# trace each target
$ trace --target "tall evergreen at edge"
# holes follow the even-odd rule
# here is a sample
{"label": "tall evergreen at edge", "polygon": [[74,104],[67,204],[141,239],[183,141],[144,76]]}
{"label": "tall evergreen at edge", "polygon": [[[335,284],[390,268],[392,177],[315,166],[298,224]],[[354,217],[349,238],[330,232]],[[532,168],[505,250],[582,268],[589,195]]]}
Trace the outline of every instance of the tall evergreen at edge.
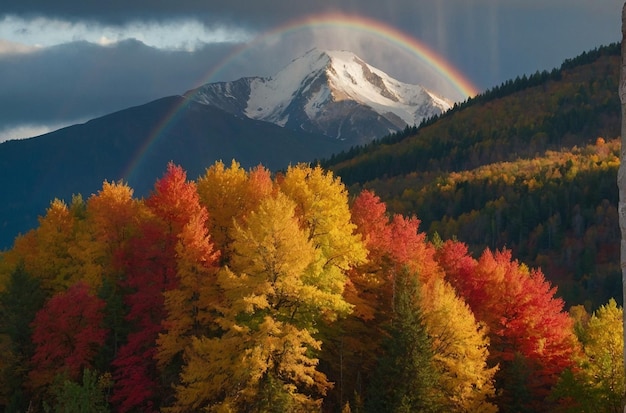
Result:
{"label": "tall evergreen at edge", "polygon": [[444,411],[441,395],[437,388],[437,373],[433,364],[432,344],[427,334],[422,314],[418,304],[420,291],[418,277],[405,268],[396,275],[395,285],[393,318],[388,329],[388,336],[383,345],[384,353],[380,359],[372,381],[368,399],[365,404],[365,412],[373,412],[407,413],[412,412],[437,413]]}

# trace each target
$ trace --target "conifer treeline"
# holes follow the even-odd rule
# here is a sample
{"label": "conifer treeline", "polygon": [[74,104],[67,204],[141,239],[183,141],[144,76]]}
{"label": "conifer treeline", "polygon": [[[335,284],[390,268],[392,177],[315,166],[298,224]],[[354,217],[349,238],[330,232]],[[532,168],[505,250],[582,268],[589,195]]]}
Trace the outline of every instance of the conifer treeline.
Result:
{"label": "conifer treeline", "polygon": [[373,193],[365,190],[349,204],[345,186],[329,172],[300,164],[273,178],[262,166],[246,172],[235,162],[228,168],[218,162],[196,181],[188,181],[182,168],[171,165],[147,199],[136,199],[125,183],[104,183],[102,190],[85,200],[76,196],[69,205],[55,199],[35,230],[17,238],[13,247],[0,255],[0,403],[6,411],[174,412],[217,411],[265,412],[302,411],[398,411],[453,412],[574,411],[589,403],[608,409],[619,403],[623,371],[599,360],[614,359],[622,332],[615,320],[621,320],[621,311],[612,300],[591,316],[580,306],[568,314],[540,270],[516,262],[508,250],[486,250],[473,257],[464,243],[435,237],[429,242],[417,218],[388,214],[386,205]]}

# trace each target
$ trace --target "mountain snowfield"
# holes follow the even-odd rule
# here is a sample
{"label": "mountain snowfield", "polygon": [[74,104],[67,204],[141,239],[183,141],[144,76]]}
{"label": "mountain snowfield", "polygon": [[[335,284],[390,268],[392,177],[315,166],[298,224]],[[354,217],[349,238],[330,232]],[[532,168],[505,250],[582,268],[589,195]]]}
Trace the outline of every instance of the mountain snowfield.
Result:
{"label": "mountain snowfield", "polygon": [[244,78],[231,82],[209,83],[186,93],[187,97],[200,103],[214,105],[234,114],[273,123],[285,127],[319,133],[335,138],[353,140],[357,143],[364,143],[392,132],[420,123],[424,119],[448,110],[452,106],[450,101],[427,90],[423,86],[404,83],[369,65],[353,53],[346,51],[327,51],[313,49],[295,60],[271,78],[256,77]]}

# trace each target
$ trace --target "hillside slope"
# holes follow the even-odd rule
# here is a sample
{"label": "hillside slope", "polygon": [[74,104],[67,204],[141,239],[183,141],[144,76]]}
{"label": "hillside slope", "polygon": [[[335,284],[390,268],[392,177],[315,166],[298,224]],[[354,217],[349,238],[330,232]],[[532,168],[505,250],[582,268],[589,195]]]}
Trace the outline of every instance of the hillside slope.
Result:
{"label": "hillside slope", "polygon": [[620,105],[617,90],[619,75],[619,45],[611,45],[582,55],[563,64],[561,68],[508,82],[414,129],[390,136],[373,144],[336,155],[322,164],[333,170],[356,192],[363,188],[373,189],[396,212],[415,215],[422,220],[422,228],[432,236],[437,233],[444,238],[456,237],[469,245],[474,254],[480,254],[486,247],[512,249],[515,257],[531,266],[541,266],[548,278],[560,285],[560,294],[571,304],[587,303],[591,307],[605,302],[611,296],[621,301],[619,286],[619,231],[616,212],[617,198],[616,176],[620,144],[614,140],[619,134]]}

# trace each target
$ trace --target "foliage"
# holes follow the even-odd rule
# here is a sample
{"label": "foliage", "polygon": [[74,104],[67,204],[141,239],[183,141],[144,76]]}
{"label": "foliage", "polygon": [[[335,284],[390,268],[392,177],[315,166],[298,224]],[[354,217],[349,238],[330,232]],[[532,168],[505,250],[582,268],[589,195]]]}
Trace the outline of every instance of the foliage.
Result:
{"label": "foliage", "polygon": [[540,73],[511,80],[462,105],[458,105],[447,113],[426,122],[413,133],[409,131],[398,139],[388,138],[364,148],[358,148],[345,155],[340,154],[334,157],[333,162],[324,162],[323,166],[334,171],[349,185],[371,181],[384,176],[390,178],[414,172],[437,171],[456,171],[473,169],[479,166],[500,161],[512,161],[519,157],[532,157],[549,149],[588,143],[592,129],[601,136],[608,135],[612,137],[619,135],[619,100],[616,93],[619,76],[619,47],[611,45],[572,64],[565,64],[561,69],[550,74]]}
{"label": "foliage", "polygon": [[617,94],[619,75],[619,45],[613,44],[584,54],[563,64],[561,68],[511,80],[459,105],[441,116],[423,123],[414,131],[410,129],[336,157],[322,164],[339,175],[355,195],[363,189],[373,190],[385,201],[392,212],[419,217],[424,231],[431,237],[437,232],[444,239],[456,238],[468,244],[473,254],[479,254],[485,249],[511,249],[516,257],[532,267],[541,267],[549,280],[559,286],[559,293],[568,305],[584,304],[592,310],[613,297],[621,304],[617,212],[617,188],[614,182],[619,160],[620,106]]}
{"label": "foliage", "polygon": [[[447,174],[428,184],[420,183],[418,175],[408,176],[395,184],[399,187],[422,187],[418,190],[408,189],[390,203],[402,211],[417,211],[430,235],[437,233],[445,239],[455,237],[466,242],[475,254],[486,248],[510,248],[517,257],[532,266],[541,266],[552,281],[559,285],[561,295],[570,304],[585,304],[593,308],[615,295],[619,280],[618,255],[619,228],[617,224],[617,189],[613,182],[619,163],[619,141],[598,139],[595,144],[584,147],[551,152],[531,160],[498,163],[473,170]],[[376,189],[380,188],[389,196],[389,191],[376,184]]]}
{"label": "foliage", "polygon": [[[574,365],[574,357],[579,350],[577,341],[573,333],[573,324],[567,313],[562,311],[563,301],[554,297],[555,289],[547,282],[540,270],[530,270],[512,259],[510,251],[492,252],[487,249],[479,259],[475,260],[467,255],[467,247],[458,242],[448,241],[438,250],[438,258],[446,270],[446,276],[465,299],[477,318],[486,324],[489,332],[491,365],[500,365],[495,382],[501,390],[498,405],[504,411],[513,411],[522,407],[532,412],[547,405],[547,397],[562,371]],[[517,380],[524,376],[526,380]]]}
{"label": "foliage", "polygon": [[52,391],[55,399],[53,406],[45,411],[51,411],[57,413],[64,413],[68,412],[77,413],[106,413],[110,411],[106,399],[105,393],[109,385],[108,378],[104,376],[98,377],[97,373],[86,368],[83,373],[81,383],[62,378],[60,375]]}
{"label": "foliage", "polygon": [[78,379],[84,368],[90,368],[97,353],[104,342],[107,332],[102,326],[104,302],[97,297],[90,294],[88,286],[82,283],[77,283],[66,291],[55,295],[48,300],[42,309],[38,311],[32,324],[33,328],[32,341],[35,347],[34,353],[31,360],[33,367],[30,373],[31,386],[36,389],[47,387],[53,383],[55,376],[65,374],[72,380]]}
{"label": "foliage", "polygon": [[23,410],[27,408],[23,395],[25,385],[30,367],[30,361],[35,349],[31,340],[32,332],[32,323],[37,313],[44,304],[46,297],[40,286],[40,280],[25,272],[24,264],[19,264],[11,273],[5,288],[0,294],[0,364],[1,368],[0,385],[3,404],[9,406],[6,410]]}
{"label": "foliage", "polygon": [[[55,410],[117,411],[330,411],[371,409],[470,412],[563,410],[582,403],[569,395],[578,390],[608,404],[619,381],[603,361],[612,336],[601,334],[613,328],[603,322],[617,318],[612,304],[590,317],[579,306],[571,310],[577,321],[571,321],[540,270],[533,270],[513,259],[512,251],[486,250],[475,259],[465,243],[427,236],[418,217],[390,213],[385,203],[371,191],[364,191],[349,205],[348,191],[338,178],[319,167],[297,165],[273,177],[261,166],[245,172],[236,162],[228,169],[218,162],[197,182],[188,181],[182,168],[170,164],[148,199],[134,199],[131,188],[122,183],[104,183],[102,190],[85,201],[76,196],[70,205],[55,200],[38,228],[17,239],[14,248],[0,255],[0,291],[3,410],[20,410],[43,405]],[[595,149],[600,166],[609,158],[611,142]],[[564,176],[583,169],[573,160]]]}
{"label": "foliage", "polygon": [[472,412],[491,413],[496,412],[497,408],[492,401],[495,396],[494,375],[500,366],[488,367],[489,341],[484,324],[477,322],[472,311],[449,283],[441,279],[433,279],[421,287],[420,305],[426,330],[432,343],[433,362],[438,375],[437,388],[444,396],[446,411],[453,412]]}
{"label": "foliage", "polygon": [[579,337],[583,345],[583,353],[578,361],[578,365],[563,374],[554,393],[554,397],[563,401],[565,407],[562,411],[575,412],[584,411],[621,412],[624,384],[623,335],[623,311],[612,298],[608,303],[597,309],[592,316],[582,318],[579,333]]}
{"label": "foliage", "polygon": [[[438,375],[437,390],[446,396],[446,408],[450,411],[491,411],[495,408],[489,401],[494,392],[492,381],[495,369],[487,367],[488,345],[484,329],[478,325],[471,311],[454,290],[443,278],[443,270],[435,260],[435,248],[426,241],[424,234],[418,232],[419,221],[415,218],[409,219],[396,215],[391,218],[387,217],[385,204],[373,192],[363,191],[355,200],[352,207],[353,218],[369,250],[368,262],[350,272],[350,283],[347,289],[347,299],[355,305],[354,314],[341,323],[343,329],[352,333],[341,338],[341,362],[348,370],[360,372],[360,379],[367,384],[374,365],[379,357],[380,339],[386,335],[386,328],[393,318],[393,303],[397,293],[397,275],[407,270],[419,275],[423,293],[417,302],[422,319],[432,345],[433,365]],[[341,384],[349,393],[355,389],[350,381],[342,380]]]}

